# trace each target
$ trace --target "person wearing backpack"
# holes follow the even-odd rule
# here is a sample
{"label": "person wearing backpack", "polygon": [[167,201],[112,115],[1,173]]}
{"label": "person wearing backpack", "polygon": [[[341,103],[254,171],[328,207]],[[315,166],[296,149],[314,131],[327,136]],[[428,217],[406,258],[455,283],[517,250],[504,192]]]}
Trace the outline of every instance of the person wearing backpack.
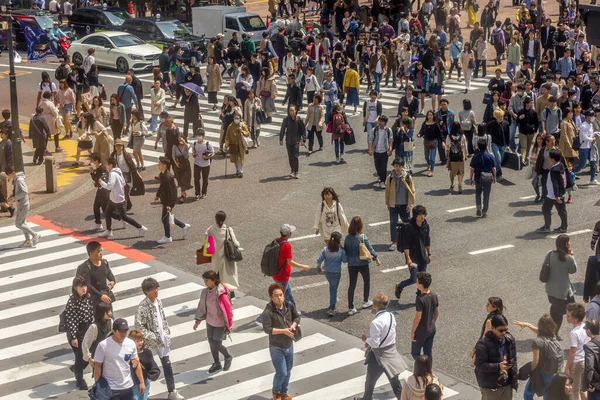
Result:
{"label": "person wearing backpack", "polygon": [[55,71],[55,79],[60,82],[62,80],[66,80],[71,72],[72,70],[70,64],[70,56],[66,55],[65,55],[64,59]]}
{"label": "person wearing backpack", "polygon": [[462,184],[464,173],[465,162],[467,159],[467,141],[463,132],[461,122],[455,121],[450,125],[450,132],[446,139],[446,157],[448,161],[447,167],[449,171],[449,176],[451,184],[450,189],[450,194],[452,194],[454,189],[454,179],[457,178],[458,182],[458,193],[462,195]]}
{"label": "person wearing backpack", "polygon": [[555,206],[561,221],[560,227],[555,229],[554,232],[561,233],[566,233],[568,226],[565,194],[567,188],[570,188],[568,184],[570,183],[572,188],[573,183],[565,172],[565,168],[562,162],[562,153],[557,149],[553,149],[549,151],[549,160],[552,166],[548,172],[546,179],[541,179],[546,189],[546,195],[543,201],[542,211],[544,218],[544,225],[536,231],[543,233],[549,233],[551,229],[551,224],[552,220],[551,213],[552,208]]}
{"label": "person wearing backpack", "polygon": [[98,344],[110,335],[112,328],[112,308],[110,304],[101,302],[95,306],[94,313],[94,321],[88,328],[83,338],[82,346],[83,360],[87,362],[91,366],[92,370],[95,362],[93,356]]}
{"label": "person wearing backpack", "polygon": [[332,187],[325,187],[321,193],[322,200],[316,213],[313,228],[316,234],[320,234],[326,245],[330,242],[330,237],[333,232],[338,232],[341,234],[346,234],[348,230],[348,221],[339,200],[339,196]]}
{"label": "person wearing backpack", "polygon": [[544,395],[554,375],[562,369],[564,359],[561,345],[555,337],[557,331],[557,327],[550,314],[545,314],[539,319],[537,327],[530,323],[518,321],[514,321],[514,324],[522,328],[527,327],[538,335],[532,342],[531,346],[533,354],[533,360],[531,363],[531,372],[530,377],[525,387],[524,396],[524,400],[533,400],[535,395],[540,396]]}

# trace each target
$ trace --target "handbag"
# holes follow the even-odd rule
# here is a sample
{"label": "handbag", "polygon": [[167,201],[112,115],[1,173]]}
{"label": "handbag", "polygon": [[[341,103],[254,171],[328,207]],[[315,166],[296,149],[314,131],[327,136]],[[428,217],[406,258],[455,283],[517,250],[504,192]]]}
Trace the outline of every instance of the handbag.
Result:
{"label": "handbag", "polygon": [[88,393],[90,400],[110,400],[113,395],[112,390],[111,390],[107,380],[102,375],[96,383],[88,390]]}
{"label": "handbag", "polygon": [[371,253],[364,242],[364,234],[360,236],[359,253],[359,259],[362,260],[369,260],[373,258],[372,254]]}
{"label": "handbag", "polygon": [[484,93],[482,101],[483,104],[489,104],[492,98],[492,97],[491,93]]}
{"label": "handbag", "polygon": [[207,256],[205,255],[204,246],[199,249],[196,250],[196,264],[198,265],[211,263],[212,259],[211,255]]}
{"label": "handbag", "polygon": [[66,310],[62,310],[64,311],[60,313],[59,318],[58,332],[60,333],[64,333],[67,332],[66,315]]}
{"label": "handbag", "polygon": [[110,302],[113,303],[116,301],[116,298],[114,294],[111,290],[102,290],[101,293],[101,295],[106,295],[110,298]]}
{"label": "handbag", "polygon": [[548,252],[544,260],[544,262],[540,271],[539,278],[540,282],[545,283],[549,281],[550,275],[549,257],[550,257],[551,252],[552,251]]}
{"label": "handbag", "polygon": [[259,94],[260,94],[261,98],[262,97],[268,98],[271,97],[271,91],[269,91],[269,90],[265,88],[261,90]]}
{"label": "handbag", "polygon": [[345,146],[346,145],[352,145],[356,143],[356,139],[353,131],[351,128],[346,131],[346,133],[343,138]]}
{"label": "handbag", "polygon": [[483,184],[491,184],[493,181],[493,174],[490,172],[481,172],[480,179],[480,183]]}
{"label": "handbag", "polygon": [[347,87],[344,89],[344,93],[347,94],[348,94],[350,89],[351,88]]}
{"label": "handbag", "polygon": [[435,148],[436,147],[435,142],[434,140],[427,140],[424,142],[424,146],[425,148],[430,150]]}
{"label": "handbag", "polygon": [[238,246],[236,246],[232,239],[228,228],[226,228],[226,231],[224,245],[224,250],[225,256],[227,260],[236,262],[242,260],[242,255],[240,250]]}
{"label": "handbag", "polygon": [[476,65],[475,64],[475,60],[470,59],[468,64],[468,68],[471,69],[475,69]]}
{"label": "handbag", "polygon": [[266,122],[267,118],[266,114],[264,110],[261,109],[256,111],[256,120],[257,124],[261,125],[262,124],[265,122]]}

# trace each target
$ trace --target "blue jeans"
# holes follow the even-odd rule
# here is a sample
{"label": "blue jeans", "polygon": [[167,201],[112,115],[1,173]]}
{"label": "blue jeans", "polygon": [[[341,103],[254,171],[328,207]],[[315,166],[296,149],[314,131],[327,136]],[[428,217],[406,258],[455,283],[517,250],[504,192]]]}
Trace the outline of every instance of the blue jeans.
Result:
{"label": "blue jeans", "polygon": [[273,392],[287,393],[289,383],[294,359],[294,355],[293,344],[287,348],[282,348],[273,346],[269,346],[269,349],[272,362],[275,369],[275,374],[273,380]]}
{"label": "blue jeans", "polygon": [[430,168],[430,171],[433,172],[434,170],[436,158],[436,154],[438,142],[438,140],[434,140],[434,148],[430,149],[425,148],[425,159]]}
{"label": "blue jeans", "polygon": [[509,137],[510,137],[509,147],[513,152],[516,151],[517,147],[515,143],[515,139],[517,127],[517,123],[513,120],[511,123],[510,128],[510,133]]}
{"label": "blue jeans", "polygon": [[[529,390],[531,380],[529,379],[525,387],[524,396],[524,400],[533,400],[534,398],[534,393],[531,393]],[[554,376],[543,372],[541,372],[541,374],[545,383],[546,388],[548,387],[553,377]],[[543,396],[544,400],[547,398],[547,394],[545,392]]]}
{"label": "blue jeans", "polygon": [[148,130],[153,132],[156,131],[158,124],[157,120],[158,120],[159,115],[157,114],[152,114],[151,119],[151,124]]}
{"label": "blue jeans", "polygon": [[426,272],[427,270],[427,264],[425,261],[421,261],[413,258],[412,261],[417,264],[417,268],[408,268],[410,274],[409,278],[405,280],[400,282],[398,285],[401,290],[408,286],[416,283],[416,276],[418,272]]}
{"label": "blue jeans", "polygon": [[530,61],[530,63],[532,71],[535,71],[535,64],[536,58],[534,57],[525,57],[526,59]]}
{"label": "blue jeans", "polygon": [[374,82],[375,80],[375,86],[374,90],[380,93],[380,84],[382,76],[382,73],[373,72]]}
{"label": "blue jeans", "polygon": [[150,384],[150,380],[146,377],[144,384],[145,382],[145,390],[143,394],[140,394],[139,389],[139,384],[134,385],[133,390],[132,400],[147,400],[149,395]]}
{"label": "blue jeans", "polygon": [[596,161],[592,161],[590,158],[591,154],[591,149],[589,148],[585,149],[580,147],[579,153],[580,163],[574,168],[574,172],[577,173],[581,171],[585,167],[588,159],[590,163],[590,180],[592,181],[596,179]]}
{"label": "blue jeans", "polygon": [[330,116],[332,108],[332,102],[327,102],[325,103],[326,107],[325,122],[327,124],[328,124],[330,120]]}
{"label": "blue jeans", "polygon": [[432,356],[432,350],[435,333],[435,331],[427,336],[420,338],[415,336],[415,342],[411,342],[411,354],[414,360],[420,355],[422,350],[422,354],[428,356],[431,361],[433,361]]}
{"label": "blue jeans", "polygon": [[339,138],[334,140],[334,146],[336,158],[339,158],[344,156],[344,147],[345,145],[343,139]]}
{"label": "blue jeans", "polygon": [[366,122],[366,131],[367,133],[372,132],[375,127],[379,125],[375,122]]}
{"label": "blue jeans", "polygon": [[407,205],[397,205],[389,208],[390,222],[390,240],[395,243],[397,240],[397,230],[398,220],[399,216],[403,223],[407,223],[410,219],[410,214],[407,210]]}
{"label": "blue jeans", "polygon": [[516,72],[516,67],[513,63],[507,62],[506,71],[506,73],[510,80],[514,80],[514,75]]}
{"label": "blue jeans", "polygon": [[334,310],[337,302],[337,293],[339,285],[341,278],[341,272],[325,272],[325,276],[329,284],[329,289],[330,299],[329,310]]}
{"label": "blue jeans", "polygon": [[502,176],[502,172],[501,165],[506,150],[506,146],[499,146],[496,144],[492,143],[492,149],[496,163],[496,175],[498,179]]}
{"label": "blue jeans", "polygon": [[538,175],[536,174],[533,178],[531,184],[532,182],[532,185],[536,194],[536,196],[540,197],[540,175]]}

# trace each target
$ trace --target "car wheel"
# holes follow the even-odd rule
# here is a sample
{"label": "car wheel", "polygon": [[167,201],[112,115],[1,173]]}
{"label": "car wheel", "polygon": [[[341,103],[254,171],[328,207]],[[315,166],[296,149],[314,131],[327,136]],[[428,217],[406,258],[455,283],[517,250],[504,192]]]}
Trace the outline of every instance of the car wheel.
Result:
{"label": "car wheel", "polygon": [[75,64],[79,64],[80,66],[83,62],[83,58],[81,54],[77,52],[76,51],[73,55],[72,59],[74,63]]}
{"label": "car wheel", "polygon": [[117,59],[116,64],[117,71],[123,74],[125,74],[128,72],[129,68],[127,60],[126,60],[122,57],[121,57]]}

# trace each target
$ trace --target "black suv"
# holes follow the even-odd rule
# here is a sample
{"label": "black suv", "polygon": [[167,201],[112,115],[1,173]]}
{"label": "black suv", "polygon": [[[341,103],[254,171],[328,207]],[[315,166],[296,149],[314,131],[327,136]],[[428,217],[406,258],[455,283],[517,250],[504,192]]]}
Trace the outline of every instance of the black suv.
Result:
{"label": "black suv", "polygon": [[132,18],[127,11],[121,8],[113,7],[102,8],[98,7],[86,7],[75,9],[69,21],[70,26],[80,38],[88,34],[100,31],[104,31],[108,30],[112,31],[121,30],[121,25],[127,20]]}
{"label": "black suv", "polygon": [[178,43],[184,51],[183,56],[184,62],[189,62],[191,58],[190,51],[192,50],[194,43],[199,43],[199,52],[206,55],[206,40],[204,36],[194,36],[183,23],[173,18],[144,17],[126,20],[121,27],[121,30],[133,34],[148,43],[156,46],[162,49],[165,45],[168,46]]}
{"label": "black suv", "polygon": [[[59,22],[60,28],[70,40],[76,40],[77,38],[71,28],[60,21],[52,14],[46,11],[24,9],[12,10],[13,20],[13,29],[14,39],[17,49],[26,50],[27,48],[27,42],[22,29],[18,21],[35,22],[42,30],[49,31],[53,26],[54,22]],[[0,34],[3,44],[7,45],[5,34]],[[5,22],[5,17],[0,15],[0,22]]]}

